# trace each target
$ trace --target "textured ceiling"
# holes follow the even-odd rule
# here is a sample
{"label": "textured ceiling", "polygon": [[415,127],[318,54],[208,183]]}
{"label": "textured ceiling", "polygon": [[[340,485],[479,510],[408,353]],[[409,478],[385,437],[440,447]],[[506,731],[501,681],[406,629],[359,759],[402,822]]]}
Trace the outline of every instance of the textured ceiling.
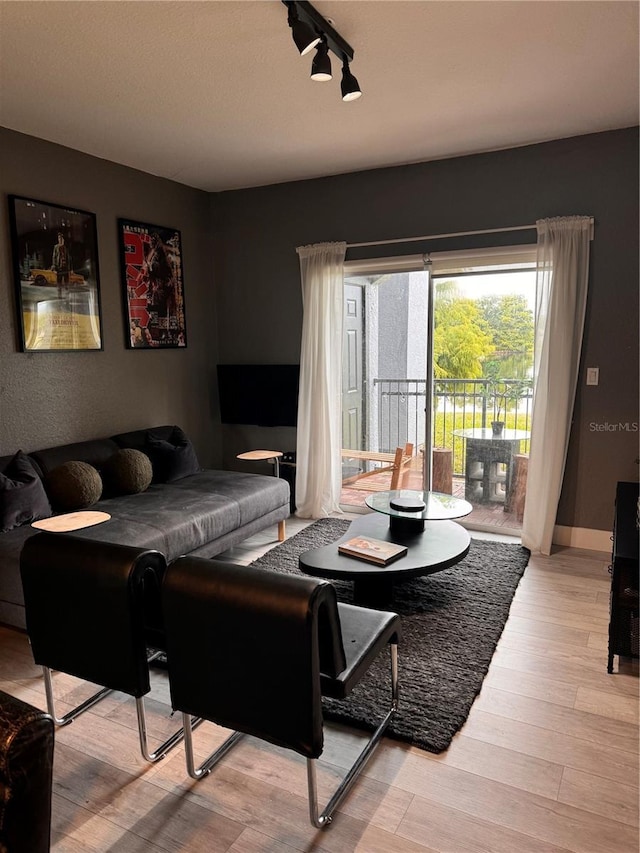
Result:
{"label": "textured ceiling", "polygon": [[286,10],[279,0],[220,2],[127,2],[31,2],[4,0],[0,3],[0,125],[212,192],[480,152],[638,124],[638,2],[527,1],[490,2],[318,0],[314,5],[355,49],[353,68],[365,95],[348,104],[341,101],[339,68],[334,56],[334,79],[326,84],[309,81],[310,57],[299,58],[287,27]]}

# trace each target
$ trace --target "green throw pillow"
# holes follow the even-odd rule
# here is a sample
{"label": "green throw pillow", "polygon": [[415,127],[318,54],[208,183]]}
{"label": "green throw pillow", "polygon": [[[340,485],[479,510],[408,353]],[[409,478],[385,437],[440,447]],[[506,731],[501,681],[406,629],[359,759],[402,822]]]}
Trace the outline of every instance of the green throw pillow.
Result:
{"label": "green throw pillow", "polygon": [[105,483],[105,487],[109,494],[114,496],[128,494],[135,494],[146,491],[152,480],[153,471],[150,459],[145,453],[135,449],[121,449],[108,459],[102,469],[102,475]]}
{"label": "green throw pillow", "polygon": [[101,497],[103,485],[100,475],[96,469],[87,463],[79,461],[70,461],[59,466],[49,473],[46,479],[46,489],[54,509],[58,511],[72,511],[84,509],[96,503]]}

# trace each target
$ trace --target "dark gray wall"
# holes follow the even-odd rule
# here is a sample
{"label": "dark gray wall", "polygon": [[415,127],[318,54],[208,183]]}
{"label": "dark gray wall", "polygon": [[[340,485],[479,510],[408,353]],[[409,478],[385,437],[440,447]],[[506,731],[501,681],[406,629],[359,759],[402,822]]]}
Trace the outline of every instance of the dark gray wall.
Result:
{"label": "dark gray wall", "polygon": [[[21,448],[25,451],[166,423],[178,423],[192,436],[202,464],[220,463],[216,381],[217,329],[213,291],[209,212],[212,199],[209,194],[31,137],[0,128],[1,175],[0,246],[0,456]],[[9,236],[7,193],[95,212],[97,219],[104,352],[22,354],[17,350],[13,273]],[[182,233],[188,347],[165,350],[126,350],[116,223],[118,216],[178,228]]]}
{"label": "dark gray wall", "polygon": [[[609,529],[615,481],[637,478],[638,433],[618,428],[638,422],[638,129],[610,132],[487,154],[214,195],[210,195],[53,144],[0,128],[1,175],[0,240],[0,456],[19,448],[29,450],[165,422],[179,422],[192,435],[203,463],[217,465],[221,461],[215,373],[216,362],[298,363],[302,316],[297,245],[325,240],[362,241],[533,223],[539,217],[580,213],[596,216],[596,239],[592,245],[590,287],[583,355],[583,363],[558,523],[589,528]],[[104,353],[18,353],[6,196],[8,192],[97,213]],[[178,227],[182,232],[189,345],[186,350],[125,350],[116,220],[120,216]],[[234,453],[260,445],[293,450],[296,430],[222,427],[226,466],[239,467]],[[378,255],[535,240],[533,231],[511,235],[376,249]],[[585,366],[600,366],[600,386],[584,386]],[[215,265],[215,303],[212,257]]]}
{"label": "dark gray wall", "polygon": [[[582,364],[564,486],[558,516],[558,524],[610,530],[616,480],[637,480],[638,432],[596,428],[597,424],[633,424],[638,422],[638,138],[637,127],[486,154],[219,194],[212,212],[221,362],[298,362],[302,319],[299,272],[295,246],[329,240],[354,242],[530,224],[543,217],[574,214],[594,215],[597,235],[592,245],[590,283]],[[535,232],[519,232],[506,236],[377,248],[378,255],[535,241]],[[241,447],[269,443],[276,446],[292,445],[294,435],[223,428],[224,458],[228,465]],[[584,387],[584,367],[600,366],[600,386]]]}

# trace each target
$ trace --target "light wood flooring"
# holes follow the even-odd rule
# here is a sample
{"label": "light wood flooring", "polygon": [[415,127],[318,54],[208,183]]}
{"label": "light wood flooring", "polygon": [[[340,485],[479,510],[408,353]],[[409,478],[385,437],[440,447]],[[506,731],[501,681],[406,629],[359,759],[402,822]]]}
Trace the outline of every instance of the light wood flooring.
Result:
{"label": "light wood flooring", "polygon": [[[466,723],[447,752],[437,756],[385,739],[327,830],[315,831],[307,821],[305,762],[297,755],[245,738],[202,782],[192,782],[186,775],[181,747],[153,767],[139,756],[134,701],[115,694],[56,734],[53,806],[53,852],[58,853],[214,853],[289,853],[303,851],[383,853],[561,853],[638,853],[638,662],[622,661],[620,673],[606,674],[606,641],[609,581],[607,555],[565,548],[549,558],[533,557],[518,588],[508,621],[483,686]],[[25,634],[0,628],[0,689],[45,708],[41,671],[33,665]],[[321,797],[325,797],[362,738],[359,733],[330,724],[318,776]],[[151,698],[147,701],[149,736],[161,738],[178,724],[170,715],[166,677],[155,670]],[[277,543],[275,527],[225,554],[225,558],[247,563]],[[87,685],[58,672],[53,681],[62,712],[88,694]],[[199,757],[223,739],[224,731],[206,722],[194,735]],[[294,518],[287,524],[289,536],[304,524]]]}

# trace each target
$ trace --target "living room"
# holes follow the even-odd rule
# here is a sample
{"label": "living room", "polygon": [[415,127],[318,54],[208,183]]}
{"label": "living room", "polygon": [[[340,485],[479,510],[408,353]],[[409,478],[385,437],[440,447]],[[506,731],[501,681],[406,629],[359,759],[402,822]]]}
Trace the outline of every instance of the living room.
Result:
{"label": "living room", "polygon": [[[579,214],[595,217],[595,236],[591,246],[589,290],[580,371],[557,523],[565,544],[602,550],[611,533],[616,482],[637,480],[637,434],[631,430],[598,430],[591,425],[638,423],[638,166],[637,77],[634,73],[632,118],[604,125],[596,114],[578,123],[588,95],[567,94],[577,116],[571,130],[544,131],[511,144],[489,139],[485,145],[421,157],[398,151],[397,158],[358,168],[324,168],[321,154],[301,151],[298,159],[308,165],[305,179],[248,180],[227,188],[184,179],[180,148],[170,150],[176,161],[171,175],[157,166],[154,135],[148,134],[148,168],[125,166],[127,155],[106,157],[97,138],[91,148],[74,145],[73,135],[60,137],[66,123],[62,104],[80,97],[67,83],[53,123],[39,131],[38,116],[20,117],[16,104],[29,99],[19,89],[19,69],[33,59],[34,43],[25,34],[48,31],[48,15],[61,14],[71,32],[70,11],[36,9],[41,4],[3,3],[3,99],[0,138],[2,161],[0,344],[2,376],[0,455],[71,443],[160,424],[180,424],[193,441],[203,466],[245,470],[236,454],[254,447],[296,448],[295,428],[223,427],[220,420],[215,366],[226,363],[298,364],[303,314],[297,246],[336,239],[351,243],[529,225],[544,217]],[[9,194],[89,211],[96,215],[103,342],[101,352],[20,353],[8,204]],[[188,346],[143,354],[126,346],[117,226],[120,217],[174,226],[181,231]],[[395,847],[385,847],[390,839],[362,841],[359,823],[341,849],[455,850],[480,849],[581,850],[585,847],[536,839],[525,831],[495,847],[472,845],[472,819],[466,808],[464,836],[447,847],[446,832],[431,847],[426,817],[423,838],[415,830]],[[287,32],[285,7],[274,3],[273,50],[278,54],[292,51],[297,99],[292,102],[288,135],[305,106],[329,137],[342,135],[339,118],[327,123],[313,103],[315,87]],[[367,3],[342,3],[349,13],[323,3],[319,11],[332,17],[355,48],[354,71],[366,91],[358,103],[337,105],[343,110],[356,108],[375,98],[375,86],[366,69],[361,33]],[[304,849],[309,840],[296,830],[284,842],[272,827],[270,848],[258,823],[246,817],[245,847],[220,844],[220,849]],[[55,850],[176,849],[159,837],[144,846],[133,836],[121,844],[107,833],[101,840],[58,839]],[[402,785],[383,797],[376,786],[393,778],[394,758],[389,752],[387,768],[365,793],[373,803],[380,796],[386,807],[408,808]],[[637,53],[637,26],[628,27],[624,14],[637,14],[637,3],[578,4],[574,6],[614,7],[622,17],[625,50]],[[469,248],[468,240],[452,239],[401,249],[414,252]],[[291,80],[287,76],[261,84],[271,99],[282,99]],[[81,736],[65,749],[70,766],[79,765],[84,747]],[[95,112],[117,108],[117,92],[95,96]],[[588,387],[583,378],[586,366],[599,366],[600,385]],[[603,560],[576,550],[573,560],[584,560],[595,574]],[[114,773],[109,794],[132,778],[120,767]],[[83,820],[69,807],[66,821],[70,838]],[[3,670],[16,646],[9,636],[3,635]],[[459,116],[460,135],[484,118]],[[377,42],[391,56],[396,50],[391,33]],[[514,753],[502,739],[489,758],[498,765],[502,749]],[[608,836],[599,849],[628,849]],[[507,794],[507,785],[485,789],[485,797]],[[500,236],[503,246],[523,239],[518,232]],[[261,4],[237,4],[236,16]],[[40,690],[30,670],[30,698]],[[277,772],[286,777],[287,762],[278,758]],[[420,102],[408,102],[406,112],[421,111]],[[55,65],[35,72],[56,77]],[[13,56],[10,43],[29,47]],[[219,163],[217,180],[224,181],[224,162]],[[406,760],[420,767],[416,750]],[[91,79],[91,69],[80,65],[82,76]],[[206,145],[216,151],[214,130]],[[326,835],[317,844],[339,844]],[[499,111],[485,122],[499,125]],[[8,6],[24,7],[13,18]],[[527,775],[542,756],[526,764]],[[284,808],[283,781],[277,802]],[[476,245],[496,245],[487,236]],[[606,82],[606,61],[598,70]],[[530,816],[541,805],[529,802]],[[267,796],[254,777],[255,790]],[[593,632],[601,634],[601,616]],[[540,720],[528,724],[545,729]]]}

